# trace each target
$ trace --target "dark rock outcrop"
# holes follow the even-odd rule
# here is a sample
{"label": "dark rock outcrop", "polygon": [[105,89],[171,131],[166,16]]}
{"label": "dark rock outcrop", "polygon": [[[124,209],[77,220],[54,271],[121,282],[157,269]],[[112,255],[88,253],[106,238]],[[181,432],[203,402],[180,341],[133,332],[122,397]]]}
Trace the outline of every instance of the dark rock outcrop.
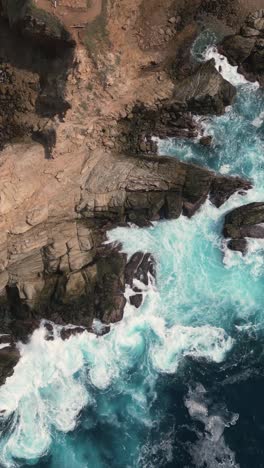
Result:
{"label": "dark rock outcrop", "polygon": [[20,356],[20,354],[18,350],[14,345],[10,346],[7,346],[1,349],[0,350],[0,385],[4,385],[6,378],[13,374],[13,369],[19,360]]}
{"label": "dark rock outcrop", "polygon": [[239,69],[249,80],[259,80],[260,84],[264,86],[264,8],[248,16],[244,24],[237,35],[225,37],[219,48],[221,53],[225,54],[232,65],[239,65]]}
{"label": "dark rock outcrop", "polygon": [[32,0],[1,0],[2,10],[2,14],[7,17],[10,27],[14,28],[20,32],[23,36],[33,40],[41,45],[45,45],[53,48],[58,46],[67,44],[71,46],[75,44],[69,33],[57,17],[37,7]]}
{"label": "dark rock outcrop", "polygon": [[225,107],[231,104],[236,93],[235,87],[223,78],[220,73],[215,69],[214,59],[195,67],[191,74],[181,80],[175,80],[173,97],[165,102],[160,102],[155,109],[146,108],[143,104],[137,104],[133,109],[130,114],[119,121],[119,129],[122,143],[121,146],[124,152],[135,153],[141,154],[146,153],[153,154],[157,149],[157,145],[152,139],[153,136],[161,138],[194,138],[198,136],[199,128],[193,117],[192,113],[203,115],[224,113]]}
{"label": "dark rock outcrop", "polygon": [[174,94],[174,101],[184,104],[186,103],[188,111],[203,115],[214,114],[221,114],[225,111],[225,107],[231,104],[236,93],[235,87],[225,80],[215,68],[214,59],[213,59],[205,63],[202,63],[193,74],[182,81],[177,83]]}
{"label": "dark rock outcrop", "polygon": [[141,305],[143,298],[142,291],[139,286],[133,284],[135,279],[147,286],[149,283],[149,278],[151,282],[155,277],[156,273],[155,268],[155,261],[152,255],[148,253],[136,252],[130,259],[126,266],[125,273],[125,280],[126,284],[130,286],[134,294],[129,297],[129,302],[137,308]]}
{"label": "dark rock outcrop", "polygon": [[31,1],[17,0],[3,0],[0,15],[0,150],[8,141],[22,141],[28,139],[32,135],[40,141],[46,149],[47,155],[53,153],[49,137],[53,134],[56,143],[56,135],[53,123],[49,120],[57,115],[62,121],[67,111],[71,107],[65,96],[65,87],[69,70],[73,65],[74,43],[56,17],[35,7]]}
{"label": "dark rock outcrop", "polygon": [[264,203],[260,202],[255,202],[235,209],[226,215],[224,226],[224,236],[231,239],[228,245],[229,249],[240,251],[244,254],[247,249],[247,244],[246,237],[253,238],[264,239]]}

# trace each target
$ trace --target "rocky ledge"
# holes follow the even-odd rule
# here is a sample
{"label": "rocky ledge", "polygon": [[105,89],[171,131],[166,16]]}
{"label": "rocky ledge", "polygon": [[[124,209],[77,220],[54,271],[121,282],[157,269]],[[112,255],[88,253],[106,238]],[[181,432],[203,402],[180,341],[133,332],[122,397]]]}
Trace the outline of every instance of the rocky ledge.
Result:
{"label": "rocky ledge", "polygon": [[228,213],[225,218],[224,227],[224,234],[225,238],[230,239],[227,245],[232,250],[239,251],[245,254],[247,251],[247,238],[264,239],[264,202],[255,202],[237,208]]}

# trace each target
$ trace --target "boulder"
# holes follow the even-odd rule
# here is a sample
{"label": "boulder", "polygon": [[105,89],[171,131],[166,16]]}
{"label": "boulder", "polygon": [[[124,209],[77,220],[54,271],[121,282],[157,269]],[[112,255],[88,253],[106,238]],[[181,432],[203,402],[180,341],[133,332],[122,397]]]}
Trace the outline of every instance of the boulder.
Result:
{"label": "boulder", "polygon": [[223,231],[225,238],[231,238],[231,240],[228,244],[228,247],[233,250],[238,250],[245,254],[247,247],[247,243],[246,238],[253,238],[264,239],[264,202],[254,202],[237,208],[228,213],[225,218],[224,227]]}
{"label": "boulder", "polygon": [[213,137],[209,135],[208,135],[201,137],[199,141],[199,142],[201,145],[206,147],[210,147],[212,143]]}
{"label": "boulder", "polygon": [[117,154],[106,155],[101,153],[91,172],[87,174],[86,181],[82,188],[81,197],[77,210],[84,219],[92,219],[109,220],[113,223],[128,222],[139,223],[161,219],[174,219],[180,216],[184,207],[188,206],[188,212],[195,213],[209,195],[212,202],[219,206],[225,202],[230,196],[238,190],[246,190],[252,187],[250,183],[238,177],[219,176],[201,167],[181,162],[174,158],[162,156],[146,155],[140,157]]}

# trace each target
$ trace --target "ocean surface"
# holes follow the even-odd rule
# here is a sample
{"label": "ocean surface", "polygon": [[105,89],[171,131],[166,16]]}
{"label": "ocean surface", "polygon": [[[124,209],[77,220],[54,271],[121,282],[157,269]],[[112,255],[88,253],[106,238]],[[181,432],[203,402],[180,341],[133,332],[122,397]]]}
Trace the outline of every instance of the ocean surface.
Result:
{"label": "ocean surface", "polygon": [[216,67],[221,66],[223,75],[237,87],[237,97],[234,104],[221,117],[199,118],[200,123],[213,138],[213,148],[204,148],[197,142],[174,140],[159,142],[160,153],[174,155],[185,161],[194,162],[225,174],[240,175],[253,180],[254,187],[246,196],[234,195],[218,210],[208,200],[192,219],[181,216],[178,220],[159,222],[149,229],[119,228],[109,233],[109,240],[122,242],[123,250],[130,254],[140,250],[153,253],[157,261],[157,279],[155,285],[145,288],[143,304],[139,311],[127,304],[123,321],[113,326],[110,333],[100,338],[86,332],[63,342],[59,336],[59,327],[54,327],[57,338],[53,341],[45,341],[45,327],[35,331],[29,344],[20,346],[22,356],[13,375],[0,390],[0,467],[77,468],[218,468],[222,467],[261,468],[264,464],[264,241],[251,239],[247,256],[227,250],[221,233],[225,213],[237,206],[254,201],[264,201],[264,94],[255,83],[249,83],[214,50],[214,35],[206,32],[194,43],[193,54],[197,60],[216,59]]}

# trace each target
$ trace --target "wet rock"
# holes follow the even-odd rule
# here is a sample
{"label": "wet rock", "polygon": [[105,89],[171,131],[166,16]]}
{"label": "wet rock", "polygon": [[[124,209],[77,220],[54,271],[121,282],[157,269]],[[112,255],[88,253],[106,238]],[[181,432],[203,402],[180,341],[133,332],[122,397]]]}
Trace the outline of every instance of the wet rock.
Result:
{"label": "wet rock", "polygon": [[67,340],[68,339],[72,336],[79,335],[77,334],[82,334],[85,330],[85,328],[81,327],[66,327],[68,328],[63,328],[60,333],[60,335],[63,340]]}
{"label": "wet rock", "polygon": [[247,243],[246,238],[251,238],[264,239],[264,203],[260,202],[255,202],[237,208],[226,215],[224,225],[223,233],[226,238],[231,238],[231,240],[228,244],[228,247],[234,250],[239,250],[244,253],[246,252],[246,245]]}
{"label": "wet rock", "polygon": [[232,65],[239,65],[239,71],[245,75],[247,79],[254,81],[258,79],[261,85],[264,83],[263,77],[264,73],[264,9],[261,9],[251,14],[247,17],[238,34],[226,37],[221,44],[219,48],[221,53],[225,54]]}
{"label": "wet rock", "polygon": [[215,177],[212,183],[210,195],[210,199],[215,206],[219,207],[232,195],[238,191],[244,190],[248,190],[253,187],[250,182],[238,177],[220,176]]}
{"label": "wet rock", "polygon": [[156,263],[153,257],[150,253],[136,252],[138,253],[133,254],[126,266],[125,271],[125,279],[126,283],[131,287],[133,286],[133,280],[136,279],[143,283],[144,285],[148,285],[149,281],[149,273],[154,279],[156,274],[155,269],[155,265]]}
{"label": "wet rock", "polygon": [[143,299],[143,295],[141,293],[137,293],[135,294],[130,296],[129,300],[130,304],[134,306],[135,308],[139,308],[141,306]]}
{"label": "wet rock", "polygon": [[155,279],[156,273],[156,264],[155,260],[151,254],[140,252],[136,252],[130,259],[126,266],[125,271],[125,281],[127,285],[129,285],[135,294],[130,296],[129,300],[131,304],[137,308],[139,308],[143,300],[143,296],[138,283],[136,287],[134,284],[134,280],[137,280],[147,286],[149,283],[149,278]]}
{"label": "wet rock", "polygon": [[16,341],[20,341],[24,343],[26,343],[29,341],[30,337],[35,330],[40,327],[40,320],[33,320],[35,319],[30,320],[26,319],[28,320],[13,320],[11,324],[10,325],[10,329],[15,340]]}
{"label": "wet rock", "polygon": [[13,374],[14,370],[14,368],[18,362],[20,357],[20,354],[18,349],[14,346],[9,346],[1,349],[0,350],[0,385],[3,385],[5,382],[7,377],[9,377]]}
{"label": "wet rock", "polygon": [[199,142],[202,146],[209,147],[211,146],[213,138],[211,137],[213,136],[207,135],[209,136],[204,136],[200,138]]}

